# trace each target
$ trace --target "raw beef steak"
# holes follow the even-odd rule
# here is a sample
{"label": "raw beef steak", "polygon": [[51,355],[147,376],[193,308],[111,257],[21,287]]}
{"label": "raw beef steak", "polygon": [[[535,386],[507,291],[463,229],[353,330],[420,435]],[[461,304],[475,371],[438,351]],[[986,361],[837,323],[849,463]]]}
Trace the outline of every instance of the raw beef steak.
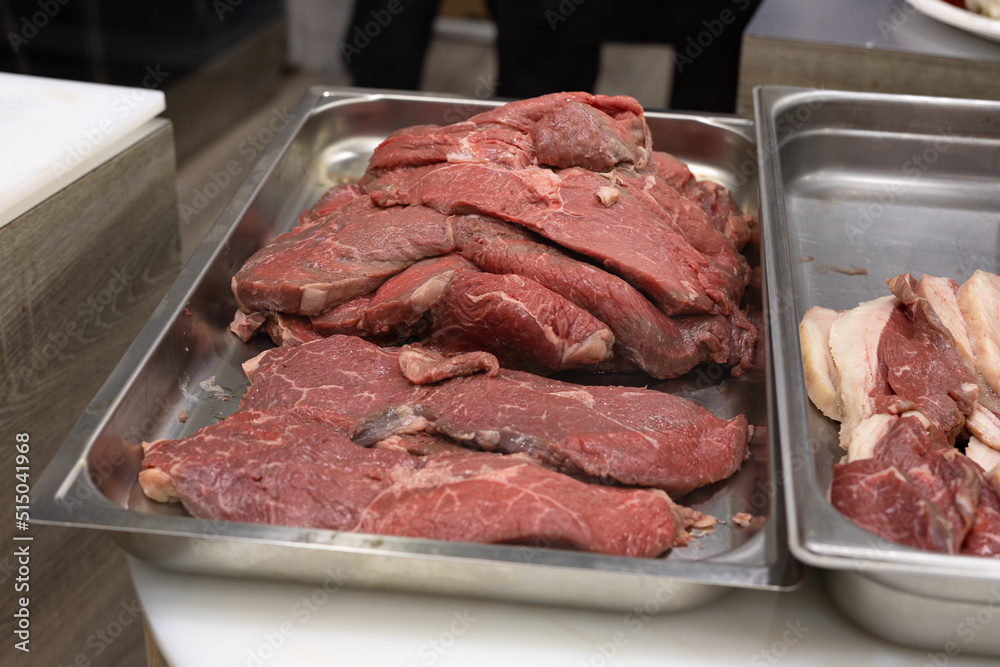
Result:
{"label": "raw beef steak", "polygon": [[569,256],[566,252],[528,237],[524,232],[502,221],[474,216],[464,216],[455,222],[456,243],[461,254],[483,270],[493,273],[511,273],[530,278],[589,312],[610,328],[615,337],[615,351],[655,378],[664,379],[681,375],[703,361],[731,364],[733,376],[741,376],[751,363],[757,330],[739,310],[729,317],[718,315],[666,316],[626,281],[597,267]]}
{"label": "raw beef steak", "polygon": [[509,453],[524,453],[554,469],[623,484],[656,487],[676,495],[725,478],[737,470],[746,456],[749,427],[742,414],[726,422],[693,403],[670,394],[637,388],[580,386],[516,371],[501,370],[494,378],[479,374],[427,385],[413,385],[401,372],[398,349],[380,348],[356,337],[333,336],[303,346],[268,350],[246,364],[251,383],[240,409],[298,409],[318,415],[330,413],[345,417],[353,424],[352,439],[369,446],[392,435],[437,432],[479,448]]}
{"label": "raw beef steak", "polygon": [[[730,313],[737,309],[750,274],[745,260],[719,232],[715,255],[704,253],[691,244],[680,230],[690,228],[686,221],[667,223],[623,187],[612,205],[604,205],[597,192],[615,182],[611,177],[578,168],[553,171],[536,167],[511,170],[480,164],[448,164],[394,170],[360,185],[381,206],[411,205],[421,204],[447,214],[472,212],[504,219],[529,229],[567,249],[581,253],[630,281],[670,315],[681,313]],[[698,235],[699,242],[709,242]]]}
{"label": "raw beef steak", "polygon": [[148,496],[164,500],[180,500],[194,517],[448,540],[554,546],[626,556],[653,557],[688,540],[687,527],[699,518],[699,513],[675,505],[663,491],[619,489],[587,484],[546,469],[524,457],[446,450],[420,457],[398,450],[361,447],[350,441],[340,424],[320,421],[288,411],[273,412],[245,410],[182,440],[147,442],[140,481]]}
{"label": "raw beef steak", "polygon": [[446,216],[421,206],[378,209],[367,200],[360,199],[335,211],[321,222],[297,233],[283,235],[253,255],[233,277],[232,288],[241,310],[246,313],[262,310],[309,316],[318,314],[353,297],[372,292],[388,278],[421,259],[450,252],[453,248],[452,230]]}
{"label": "raw beef steak", "polygon": [[431,306],[430,334],[423,343],[446,354],[484,351],[495,355],[504,367],[548,372],[594,365],[610,357],[614,343],[614,336],[608,327],[571,302],[528,278],[511,274],[501,275],[466,271],[455,274],[441,295]]}
{"label": "raw beef steak", "polygon": [[517,168],[542,164],[554,167],[580,166],[597,171],[605,171],[623,163],[641,168],[647,163],[651,149],[651,137],[644,121],[642,108],[634,99],[622,96],[610,97],[579,92],[553,94],[514,102],[476,115],[467,120],[443,127],[430,125],[407,128],[394,133],[375,149],[368,169],[377,172],[393,169],[439,163],[489,163],[508,168]]}

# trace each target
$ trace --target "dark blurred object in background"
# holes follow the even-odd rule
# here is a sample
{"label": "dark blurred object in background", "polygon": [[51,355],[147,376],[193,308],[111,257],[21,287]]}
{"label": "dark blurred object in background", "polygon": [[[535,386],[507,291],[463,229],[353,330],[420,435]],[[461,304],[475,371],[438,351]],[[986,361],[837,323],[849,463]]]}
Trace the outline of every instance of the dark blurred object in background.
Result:
{"label": "dark blurred object in background", "polygon": [[173,122],[177,158],[181,162],[217,134],[273,94],[279,85],[284,59],[283,0],[0,0],[0,18],[6,43],[0,49],[0,70],[28,75],[158,89],[165,91],[168,118]]}
{"label": "dark blurred object in background", "polygon": [[152,81],[147,67],[170,73],[172,81],[183,77],[240,41],[268,22],[282,15],[282,0],[1,0],[0,20],[5,38],[0,53],[0,70],[30,75],[135,86],[147,85]]}
{"label": "dark blurred object in background", "polygon": [[[497,26],[497,46],[499,67],[496,95],[500,97],[524,98],[562,90],[591,90],[596,80],[599,63],[602,4],[601,0],[589,0],[578,5],[571,0],[486,0],[489,10]],[[383,0],[356,0],[342,48],[345,62],[355,86],[415,90],[419,88],[425,55],[431,39],[433,22],[438,10],[439,0],[398,0],[394,3]],[[562,19],[566,9],[560,9],[561,3],[573,9],[572,20]]]}
{"label": "dark blurred object in background", "polygon": [[641,0],[617,4],[617,13],[632,15],[632,20],[614,22],[614,33],[608,37],[614,41],[661,42],[672,44],[675,49],[674,72],[670,105],[672,109],[729,113],[735,112],[742,33],[762,0],[701,0],[690,2]]}
{"label": "dark blurred object in background", "polygon": [[[703,0],[697,3],[642,0],[622,3],[609,0],[486,0],[497,29],[498,77],[497,96],[519,98],[566,90],[593,90],[599,70],[602,42],[669,43],[675,48],[671,108],[732,113],[735,108],[741,35],[761,0]],[[355,85],[376,88],[419,89],[421,73],[439,0],[357,0],[341,49]]]}

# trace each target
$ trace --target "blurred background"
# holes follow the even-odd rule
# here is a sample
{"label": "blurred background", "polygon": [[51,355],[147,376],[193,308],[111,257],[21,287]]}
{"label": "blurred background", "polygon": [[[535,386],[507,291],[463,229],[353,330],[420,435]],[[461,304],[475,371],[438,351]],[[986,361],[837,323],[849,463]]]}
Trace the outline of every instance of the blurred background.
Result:
{"label": "blurred background", "polygon": [[760,0],[705,0],[696,4],[637,0],[623,4],[607,0],[247,0],[0,0],[0,19],[6,38],[0,52],[0,71],[163,90],[174,132],[184,259],[189,256],[242,180],[233,179],[219,196],[208,199],[201,195],[213,172],[237,155],[240,145],[292,109],[307,86],[315,84],[421,90],[470,96],[516,98],[568,89],[635,96],[646,108],[734,112],[741,36]]}

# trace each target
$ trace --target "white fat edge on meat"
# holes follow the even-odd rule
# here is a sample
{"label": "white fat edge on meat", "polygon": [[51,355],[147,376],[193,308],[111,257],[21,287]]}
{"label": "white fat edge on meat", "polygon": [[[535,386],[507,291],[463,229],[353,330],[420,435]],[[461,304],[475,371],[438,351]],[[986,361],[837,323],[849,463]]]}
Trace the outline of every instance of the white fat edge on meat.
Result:
{"label": "white fat edge on meat", "polygon": [[271,350],[269,349],[262,352],[244,362],[241,366],[244,373],[252,383],[256,372],[262,360]]}
{"label": "white fat edge on meat", "polygon": [[856,308],[841,312],[830,327],[830,351],[840,376],[839,401],[843,417],[840,433],[840,443],[845,449],[850,439],[850,433],[862,419],[870,415],[872,408],[869,396],[877,375],[879,364],[877,354],[881,334],[892,312],[900,302],[896,297],[889,295],[860,304]]}
{"label": "white fat edge on meat", "polygon": [[924,274],[917,285],[917,294],[926,300],[932,313],[939,320],[936,324],[944,328],[951,337],[951,341],[960,358],[975,380],[978,390],[978,402],[994,412],[1000,412],[1000,398],[976,367],[976,357],[964,315],[960,306],[958,296],[958,286],[952,279],[932,276]]}
{"label": "white fat edge on meat", "polygon": [[880,413],[863,418],[850,433],[845,462],[850,462],[874,457],[875,447],[885,436],[891,424],[898,418],[896,415]]}
{"label": "white fat edge on meat", "polygon": [[417,314],[427,311],[431,306],[441,295],[448,286],[458,270],[450,270],[429,279],[412,292],[409,298],[409,301],[414,313]]}
{"label": "white fat edge on meat", "polygon": [[979,465],[986,471],[988,476],[997,472],[1000,468],[1000,451],[986,445],[976,437],[972,435],[966,447],[966,456]]}
{"label": "white fat edge on meat", "polygon": [[863,419],[851,432],[845,457],[845,463],[873,457],[875,448],[885,437],[895,420],[902,418],[913,418],[918,419],[925,430],[930,432],[934,427],[930,419],[923,413],[917,410],[909,410],[901,414],[881,413],[871,415]]}
{"label": "white fat edge on meat", "polygon": [[329,286],[325,284],[311,284],[302,287],[299,309],[300,314],[312,315],[317,314],[325,310],[327,306],[326,301],[329,291]]}
{"label": "white fat edge on meat", "polygon": [[991,485],[994,491],[1000,496],[1000,466],[996,466],[990,471],[986,475],[987,482]]}
{"label": "white fat edge on meat", "polygon": [[968,333],[975,356],[975,368],[992,390],[1000,394],[1000,315],[1000,277],[978,269],[958,290],[957,300],[965,321]]}
{"label": "white fat edge on meat", "polygon": [[560,366],[567,367],[588,366],[603,361],[611,355],[615,340],[613,333],[606,327],[591,334],[581,341],[570,346],[563,351]]}
{"label": "white fat edge on meat", "polygon": [[138,473],[138,480],[143,491],[146,496],[155,501],[163,503],[180,502],[180,497],[174,481],[170,475],[166,472],[157,468],[149,468]]}
{"label": "white fat edge on meat", "polygon": [[946,328],[959,355],[963,360],[974,364],[974,354],[964,318],[958,300],[958,285],[949,278],[936,277],[925,273],[917,284],[917,295],[925,299],[942,326]]}
{"label": "white fat edge on meat", "polygon": [[977,405],[975,410],[972,415],[967,418],[965,425],[967,430],[981,443],[999,451],[1000,451],[1000,418],[993,412],[987,409],[981,405]]}
{"label": "white fat edge on meat", "polygon": [[829,339],[831,326],[840,314],[835,310],[819,307],[814,307],[805,313],[799,327],[802,357],[807,394],[813,403],[829,418],[839,421],[843,419],[839,395],[840,378],[830,350]]}

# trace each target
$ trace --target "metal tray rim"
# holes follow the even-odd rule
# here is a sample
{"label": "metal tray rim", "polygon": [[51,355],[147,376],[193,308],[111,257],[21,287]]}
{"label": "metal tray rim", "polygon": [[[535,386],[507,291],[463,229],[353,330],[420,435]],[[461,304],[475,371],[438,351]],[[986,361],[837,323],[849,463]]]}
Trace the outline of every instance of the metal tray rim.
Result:
{"label": "metal tray rim", "polygon": [[[252,197],[287,150],[301,127],[311,116],[332,105],[375,99],[403,99],[471,101],[459,96],[314,86],[307,90],[291,114],[292,121],[280,130],[206,235],[175,282],[70,433],[32,491],[33,519],[40,523],[85,527],[116,532],[147,533],[194,539],[232,539],[241,541],[283,544],[334,551],[349,550],[401,556],[420,555],[415,545],[431,545],[434,557],[499,560],[513,564],[521,562],[512,555],[525,548],[440,541],[233,522],[215,522],[187,517],[167,517],[137,513],[123,508],[103,496],[86,473],[85,459],[96,439],[173,320],[179,316],[197,286],[197,270],[215,259],[249,208]],[[684,571],[692,562],[666,559],[639,559],[553,550],[536,557],[529,564],[548,564],[645,576],[678,577],[696,583],[788,590],[801,584],[794,567],[787,567],[782,553],[787,553],[782,533],[766,564],[740,564],[737,554],[730,553],[695,563],[706,576],[692,576]],[[650,111],[647,116],[693,120],[734,131],[753,142],[753,122],[737,117]],[[63,502],[67,496],[82,500],[80,512]],[[479,104],[503,104],[493,100],[472,100]],[[753,539],[765,539],[766,528]],[[780,503],[775,503],[776,513],[780,514]]]}
{"label": "metal tray rim", "polygon": [[[874,544],[878,538],[856,527],[834,509],[819,491],[817,481],[807,465],[803,473],[794,463],[793,440],[809,437],[803,421],[808,408],[800,354],[780,355],[771,355],[775,372],[776,420],[782,435],[780,445],[786,493],[786,514],[788,518],[789,548],[794,556],[805,564],[828,569],[931,575],[961,579],[1000,578],[1000,560],[963,555],[937,554],[886,543],[876,548],[830,543],[805,526],[822,524],[818,519],[837,521],[849,532]],[[803,100],[880,101],[903,104],[956,105],[1000,112],[1000,103],[987,101],[823,90],[785,86],[765,85],[754,88],[754,104],[758,142],[759,182],[761,197],[762,249],[767,262],[772,266],[790,263],[780,164],[778,153],[780,147],[774,117]],[[797,319],[793,309],[779,305],[767,311],[772,350],[796,350],[800,348]],[[769,294],[792,294],[793,287],[789,272],[772,271],[766,276]]]}

